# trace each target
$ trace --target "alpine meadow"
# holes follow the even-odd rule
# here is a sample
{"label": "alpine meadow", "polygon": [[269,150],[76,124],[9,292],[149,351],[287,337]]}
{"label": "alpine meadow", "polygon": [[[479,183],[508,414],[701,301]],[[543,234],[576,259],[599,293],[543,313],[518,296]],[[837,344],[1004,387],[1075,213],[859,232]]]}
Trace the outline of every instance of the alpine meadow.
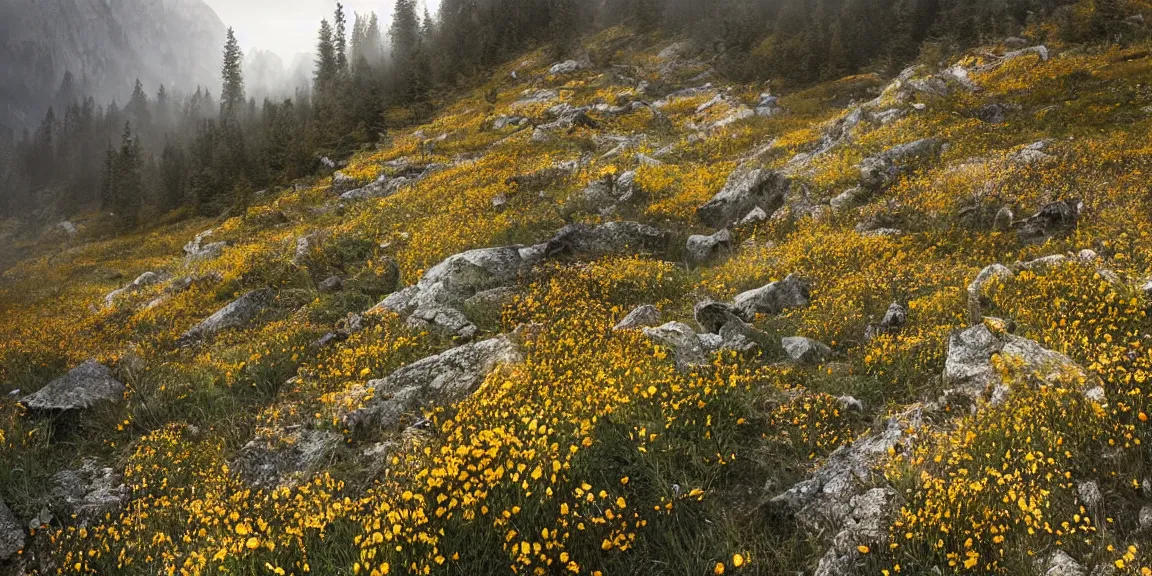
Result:
{"label": "alpine meadow", "polygon": [[[0,0],[0,575],[210,576],[557,575],[614,576],[1152,576],[1152,26],[1149,0],[440,0],[381,0],[374,14],[319,0],[322,22],[297,12],[305,3],[234,0]],[[290,64],[258,42],[295,33],[278,20],[223,22],[213,5],[303,19],[316,34],[297,39],[307,52]]]}

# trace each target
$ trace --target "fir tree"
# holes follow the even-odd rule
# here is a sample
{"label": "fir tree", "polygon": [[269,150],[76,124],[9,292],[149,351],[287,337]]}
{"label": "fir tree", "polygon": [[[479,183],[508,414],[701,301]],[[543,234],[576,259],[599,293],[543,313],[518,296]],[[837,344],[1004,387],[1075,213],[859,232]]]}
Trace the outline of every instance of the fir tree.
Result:
{"label": "fir tree", "polygon": [[239,115],[246,100],[242,72],[242,53],[232,28],[229,28],[225,45],[222,72],[223,87],[221,95],[220,108],[221,118],[235,120]]}
{"label": "fir tree", "polygon": [[339,74],[346,72],[348,68],[346,32],[346,18],[342,4],[338,2],[334,17],[335,31],[333,41],[335,50],[336,68]]}

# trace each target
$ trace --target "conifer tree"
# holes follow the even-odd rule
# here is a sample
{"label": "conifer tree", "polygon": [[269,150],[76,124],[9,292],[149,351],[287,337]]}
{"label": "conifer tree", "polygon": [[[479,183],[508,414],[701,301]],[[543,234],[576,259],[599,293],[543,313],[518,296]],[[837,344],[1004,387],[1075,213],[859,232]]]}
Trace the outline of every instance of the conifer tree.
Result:
{"label": "conifer tree", "polygon": [[348,69],[346,29],[346,18],[342,4],[338,2],[334,17],[335,28],[333,41],[335,50],[336,68],[338,73],[344,73]]}
{"label": "conifer tree", "polygon": [[232,28],[229,28],[225,45],[222,72],[223,87],[221,95],[220,108],[221,118],[227,120],[236,120],[241,112],[246,101],[242,71],[242,53]]}

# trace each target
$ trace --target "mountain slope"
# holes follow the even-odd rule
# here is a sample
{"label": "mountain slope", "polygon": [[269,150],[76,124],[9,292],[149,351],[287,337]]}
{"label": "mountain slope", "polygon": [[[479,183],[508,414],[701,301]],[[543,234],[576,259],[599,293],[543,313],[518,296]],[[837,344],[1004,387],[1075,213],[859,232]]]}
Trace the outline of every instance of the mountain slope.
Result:
{"label": "mountain slope", "polygon": [[131,92],[134,81],[138,76],[149,92],[154,93],[162,83],[170,89],[194,90],[197,85],[214,86],[218,83],[220,56],[226,29],[213,10],[200,0],[131,0],[111,2],[104,0],[11,0],[0,5],[0,122],[16,129],[37,124],[57,92],[66,73],[71,72],[76,80],[75,95],[93,95],[100,103],[116,99],[123,103]]}
{"label": "mountain slope", "polygon": [[[129,236],[101,239],[90,229],[24,242],[32,255],[0,276],[0,394],[0,446],[0,542],[23,542],[24,554],[0,555],[0,572],[39,567],[68,574],[797,574],[1149,574],[1152,521],[1151,323],[1152,203],[1145,176],[1152,167],[1152,59],[1148,48],[1040,43],[1043,29],[1030,31],[1031,47],[985,46],[953,62],[910,68],[897,77],[855,76],[777,97],[757,86],[724,83],[693,47],[613,29],[584,42],[597,61],[549,62],[541,50],[495,70],[487,84],[444,103],[438,116],[353,157],[340,172],[262,194],[243,218],[188,221]],[[103,399],[59,413],[48,401],[87,373]]]}

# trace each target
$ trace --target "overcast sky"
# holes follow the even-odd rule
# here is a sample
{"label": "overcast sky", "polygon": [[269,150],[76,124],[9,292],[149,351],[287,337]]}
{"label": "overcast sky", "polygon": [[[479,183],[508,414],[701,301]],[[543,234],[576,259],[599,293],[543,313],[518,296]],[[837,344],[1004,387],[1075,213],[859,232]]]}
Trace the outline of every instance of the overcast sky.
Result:
{"label": "overcast sky", "polygon": [[[302,52],[314,53],[320,21],[327,17],[331,22],[336,0],[206,0],[227,26],[233,27],[245,54],[254,47],[275,52],[283,59],[286,65],[290,65],[295,54]],[[354,12],[366,15],[375,10],[382,22],[388,21],[394,5],[393,0],[343,0],[350,36]],[[440,0],[425,0],[433,14]]]}

